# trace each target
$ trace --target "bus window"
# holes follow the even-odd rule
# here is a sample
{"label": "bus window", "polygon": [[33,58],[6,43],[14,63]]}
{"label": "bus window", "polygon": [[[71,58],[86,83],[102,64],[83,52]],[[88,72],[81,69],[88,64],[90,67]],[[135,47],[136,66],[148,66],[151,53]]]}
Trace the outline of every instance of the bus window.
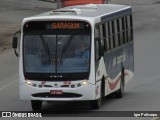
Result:
{"label": "bus window", "polygon": [[126,35],[126,43],[128,43],[129,39],[129,29],[128,16],[126,16],[125,19],[125,29],[126,33],[125,31]]}
{"label": "bus window", "polygon": [[109,32],[108,30],[109,36],[109,49],[112,49],[113,47],[113,45],[112,42],[113,44],[112,39],[113,41],[112,36],[112,23],[110,22],[108,22],[108,28]]}
{"label": "bus window", "polygon": [[131,20],[131,16],[127,16],[127,20],[128,28],[128,40],[129,42],[133,40],[131,40],[132,38],[132,34],[131,36],[132,32],[132,27],[131,22],[130,18]]}
{"label": "bus window", "polygon": [[122,46],[123,44],[123,38],[124,40],[123,31],[122,22],[122,18],[120,18],[119,21],[120,33],[120,42]]}
{"label": "bus window", "polygon": [[106,31],[106,27],[105,22],[103,25],[102,23],[103,35],[104,48],[105,52],[107,49],[107,40],[106,42],[107,37],[106,34],[107,36]]}
{"label": "bus window", "polygon": [[109,30],[108,23],[105,23],[105,32],[106,38],[105,36],[106,46],[106,50],[109,50]]}
{"label": "bus window", "polygon": [[95,57],[96,61],[99,60],[100,56],[100,55],[99,52],[100,54],[99,49],[99,44],[98,40],[95,40]]}
{"label": "bus window", "polygon": [[115,40],[115,32],[114,21],[112,21],[112,39],[113,47],[114,49],[116,45]]}
{"label": "bus window", "polygon": [[126,41],[125,30],[125,20],[126,19],[122,18],[122,32],[123,40],[123,44],[127,43],[124,41]]}
{"label": "bus window", "polygon": [[100,38],[100,34],[99,27],[97,26],[95,26],[95,38],[98,39]]}
{"label": "bus window", "polygon": [[118,30],[116,20],[114,20],[114,31],[115,29],[114,33],[115,43],[115,47],[118,47],[119,46],[118,41]]}
{"label": "bus window", "polygon": [[104,41],[103,30],[102,24],[100,24],[99,27],[99,33],[100,31],[99,35],[100,33],[100,39],[102,42],[101,41],[102,45],[104,45]]}
{"label": "bus window", "polygon": [[121,44],[120,39],[120,26],[119,21],[121,20],[118,19],[116,20],[117,24],[117,35],[118,39],[117,37],[118,41],[118,46],[122,45]]}
{"label": "bus window", "polygon": [[131,32],[131,41],[133,41],[133,26],[132,15],[130,15],[130,20]]}

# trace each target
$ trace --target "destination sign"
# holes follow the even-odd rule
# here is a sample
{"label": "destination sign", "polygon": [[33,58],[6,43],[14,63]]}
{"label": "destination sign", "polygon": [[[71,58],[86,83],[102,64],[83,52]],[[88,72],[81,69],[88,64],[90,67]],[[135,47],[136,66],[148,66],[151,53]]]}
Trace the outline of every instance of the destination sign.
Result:
{"label": "destination sign", "polygon": [[90,27],[89,23],[80,21],[33,21],[26,23],[24,26],[24,31],[33,30],[68,30],[66,29],[73,30],[82,30],[82,29],[86,30],[90,30],[91,29],[91,25]]}
{"label": "destination sign", "polygon": [[57,23],[52,23],[52,28],[55,29],[79,29],[83,26],[80,26],[80,23],[72,22],[59,22]]}

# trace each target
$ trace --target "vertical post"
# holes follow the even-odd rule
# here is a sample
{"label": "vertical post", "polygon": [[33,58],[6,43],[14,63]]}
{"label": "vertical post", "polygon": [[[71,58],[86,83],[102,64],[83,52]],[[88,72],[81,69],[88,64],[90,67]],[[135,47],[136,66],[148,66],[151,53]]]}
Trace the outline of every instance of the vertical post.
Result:
{"label": "vertical post", "polygon": [[63,0],[56,0],[57,5],[57,9],[64,7],[63,6],[63,2],[62,4]]}
{"label": "vertical post", "polygon": [[110,0],[104,0],[104,4],[108,4]]}

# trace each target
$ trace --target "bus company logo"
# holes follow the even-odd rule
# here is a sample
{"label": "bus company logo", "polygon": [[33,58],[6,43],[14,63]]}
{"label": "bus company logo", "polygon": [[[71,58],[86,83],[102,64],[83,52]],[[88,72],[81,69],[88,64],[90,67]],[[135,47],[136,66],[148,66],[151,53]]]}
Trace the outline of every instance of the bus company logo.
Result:
{"label": "bus company logo", "polygon": [[117,65],[126,61],[126,54],[125,53],[117,57],[114,57],[113,59],[113,66]]}
{"label": "bus company logo", "polygon": [[42,86],[46,84],[46,81],[42,81],[41,84]]}
{"label": "bus company logo", "polygon": [[11,114],[11,112],[2,112],[2,117],[12,117]]}

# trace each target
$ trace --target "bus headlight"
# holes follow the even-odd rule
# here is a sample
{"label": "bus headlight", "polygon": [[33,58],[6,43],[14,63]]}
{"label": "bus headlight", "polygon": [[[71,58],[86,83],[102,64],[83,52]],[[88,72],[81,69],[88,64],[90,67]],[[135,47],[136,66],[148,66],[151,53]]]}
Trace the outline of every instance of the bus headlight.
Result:
{"label": "bus headlight", "polygon": [[28,85],[32,85],[32,82],[29,80],[27,80],[26,83]]}
{"label": "bus headlight", "polygon": [[87,85],[88,84],[87,80],[86,80],[82,82],[83,85]]}
{"label": "bus headlight", "polygon": [[88,83],[88,81],[86,80],[82,81],[81,83],[71,84],[70,87],[73,88],[80,87],[84,85],[87,85]]}

